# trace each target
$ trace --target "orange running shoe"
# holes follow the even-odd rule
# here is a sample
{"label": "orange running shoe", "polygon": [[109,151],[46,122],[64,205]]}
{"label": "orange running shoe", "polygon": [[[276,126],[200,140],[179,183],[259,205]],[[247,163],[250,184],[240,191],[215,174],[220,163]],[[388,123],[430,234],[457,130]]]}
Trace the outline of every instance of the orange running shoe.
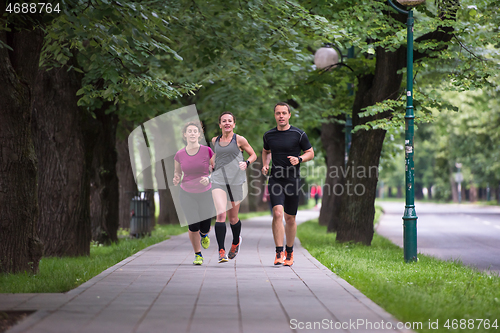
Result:
{"label": "orange running shoe", "polygon": [[219,260],[218,262],[220,263],[229,261],[227,257],[224,249],[220,249],[219,252]]}
{"label": "orange running shoe", "polygon": [[274,263],[274,265],[280,265],[284,263],[284,253],[282,250],[281,252],[277,252],[276,255]]}
{"label": "orange running shoe", "polygon": [[284,266],[292,266],[293,264],[294,259],[293,258],[293,252],[286,252],[286,257],[284,261]]}
{"label": "orange running shoe", "polygon": [[230,259],[234,259],[237,255],[239,251],[241,243],[242,243],[242,238],[243,237],[239,236],[239,243],[236,245],[232,244],[231,247],[231,248],[228,254],[228,258]]}

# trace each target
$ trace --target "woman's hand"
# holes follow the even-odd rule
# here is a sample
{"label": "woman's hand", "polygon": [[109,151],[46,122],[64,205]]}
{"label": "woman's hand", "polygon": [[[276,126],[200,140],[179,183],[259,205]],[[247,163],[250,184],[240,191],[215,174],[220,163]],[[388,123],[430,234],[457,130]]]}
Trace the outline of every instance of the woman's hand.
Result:
{"label": "woman's hand", "polygon": [[181,179],[180,175],[176,174],[175,173],[173,180],[174,187],[175,185],[176,187],[179,183]]}
{"label": "woman's hand", "polygon": [[205,186],[207,186],[210,182],[209,177],[201,177],[200,183]]}
{"label": "woman's hand", "polygon": [[247,168],[247,163],[243,161],[241,162],[239,162],[239,168],[242,170],[246,170]]}

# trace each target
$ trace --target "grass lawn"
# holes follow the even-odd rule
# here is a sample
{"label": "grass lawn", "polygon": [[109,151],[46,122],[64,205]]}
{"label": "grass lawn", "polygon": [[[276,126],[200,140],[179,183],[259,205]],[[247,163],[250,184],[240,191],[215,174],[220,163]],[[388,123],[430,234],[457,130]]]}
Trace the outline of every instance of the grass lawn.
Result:
{"label": "grass lawn", "polygon": [[[271,216],[271,214],[270,210],[264,210],[266,211],[261,211],[245,213],[239,213],[238,215],[241,221],[242,220],[243,220],[255,217],[264,216]],[[302,210],[313,209],[315,205],[315,203],[314,199],[309,199],[307,203],[307,204],[299,206],[298,210]]]}
{"label": "grass lawn", "polygon": [[[419,332],[500,332],[500,278],[464,266],[458,262],[443,261],[420,254],[418,263],[404,263],[403,250],[386,239],[375,234],[371,246],[345,243],[336,243],[334,233],[326,234],[326,227],[320,226],[316,219],[299,225],[297,234],[303,246],[319,261],[398,319],[404,323],[422,322],[422,329],[415,329]],[[434,323],[438,320],[439,329],[429,329],[429,322]],[[449,329],[444,326],[448,323]]]}
{"label": "grass lawn", "polygon": [[39,268],[39,272],[35,275],[26,273],[8,274],[0,274],[0,293],[56,293],[68,291],[80,285],[110,267],[141,250],[149,246],[157,243],[169,238],[169,236],[180,234],[188,231],[188,227],[182,227],[179,225],[157,225],[152,232],[151,236],[138,239],[125,238],[121,238],[118,243],[110,246],[91,246],[90,252],[90,256],[56,258],[58,257],[45,257],[40,261]]}
{"label": "grass lawn", "polygon": [[[469,205],[492,206],[497,206],[500,204],[495,200],[489,200],[491,201],[482,200],[474,202],[466,201],[464,200],[460,203],[463,205]],[[430,199],[432,200],[426,199],[416,199],[415,201],[418,203],[425,203],[448,204],[457,204],[457,202],[454,202],[450,200],[438,200]],[[382,198],[376,198],[375,204],[386,201],[387,202],[399,202],[403,203],[405,202],[405,198],[391,198],[386,197]]]}
{"label": "grass lawn", "polygon": [[[238,215],[241,221],[242,220],[243,220],[255,217],[264,216],[271,216],[271,214],[269,210],[265,210],[267,211],[263,211],[244,213],[239,213]],[[215,219],[214,220],[215,222]]]}

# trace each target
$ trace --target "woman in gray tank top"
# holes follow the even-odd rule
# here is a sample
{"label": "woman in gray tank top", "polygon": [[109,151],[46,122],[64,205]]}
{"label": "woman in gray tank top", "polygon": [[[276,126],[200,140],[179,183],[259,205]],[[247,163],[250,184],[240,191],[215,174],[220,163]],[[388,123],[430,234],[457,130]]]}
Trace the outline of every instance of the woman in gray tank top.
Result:
{"label": "woman in gray tank top", "polygon": [[[257,157],[253,149],[245,138],[233,132],[235,125],[235,118],[233,114],[229,112],[223,112],[219,117],[219,126],[222,130],[222,134],[212,139],[215,167],[211,177],[212,181],[212,194],[217,214],[215,226],[215,231],[219,249],[219,263],[226,262],[230,259],[234,259],[239,251],[241,243],[241,222],[238,216],[241,201],[243,200],[243,184],[246,180],[246,170],[250,163],[254,162]],[[230,251],[227,256],[224,244],[227,229],[225,222],[228,216],[233,235],[233,239]],[[243,155],[243,150],[249,155],[248,159],[244,162]]]}

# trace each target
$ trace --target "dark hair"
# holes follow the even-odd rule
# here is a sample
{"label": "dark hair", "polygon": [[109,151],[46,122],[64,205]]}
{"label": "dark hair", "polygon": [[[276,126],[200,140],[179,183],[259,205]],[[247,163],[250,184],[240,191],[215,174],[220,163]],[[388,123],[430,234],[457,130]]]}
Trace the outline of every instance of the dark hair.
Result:
{"label": "dark hair", "polygon": [[274,108],[274,112],[277,106],[286,106],[288,110],[289,113],[291,113],[291,110],[289,104],[288,104],[284,102],[280,102],[276,104]]}
{"label": "dark hair", "polygon": [[187,129],[189,126],[193,126],[197,127],[200,133],[200,137],[203,132],[203,130],[201,124],[197,122],[191,121],[187,123],[186,123],[183,128],[182,134],[182,142],[183,140],[184,144],[187,144],[187,141],[184,135],[186,133]]}
{"label": "dark hair", "polygon": [[222,113],[221,114],[219,117],[219,123],[220,125],[222,116],[228,114],[232,116],[234,124],[236,122],[236,118],[235,117],[231,112],[227,111],[226,111]]}

